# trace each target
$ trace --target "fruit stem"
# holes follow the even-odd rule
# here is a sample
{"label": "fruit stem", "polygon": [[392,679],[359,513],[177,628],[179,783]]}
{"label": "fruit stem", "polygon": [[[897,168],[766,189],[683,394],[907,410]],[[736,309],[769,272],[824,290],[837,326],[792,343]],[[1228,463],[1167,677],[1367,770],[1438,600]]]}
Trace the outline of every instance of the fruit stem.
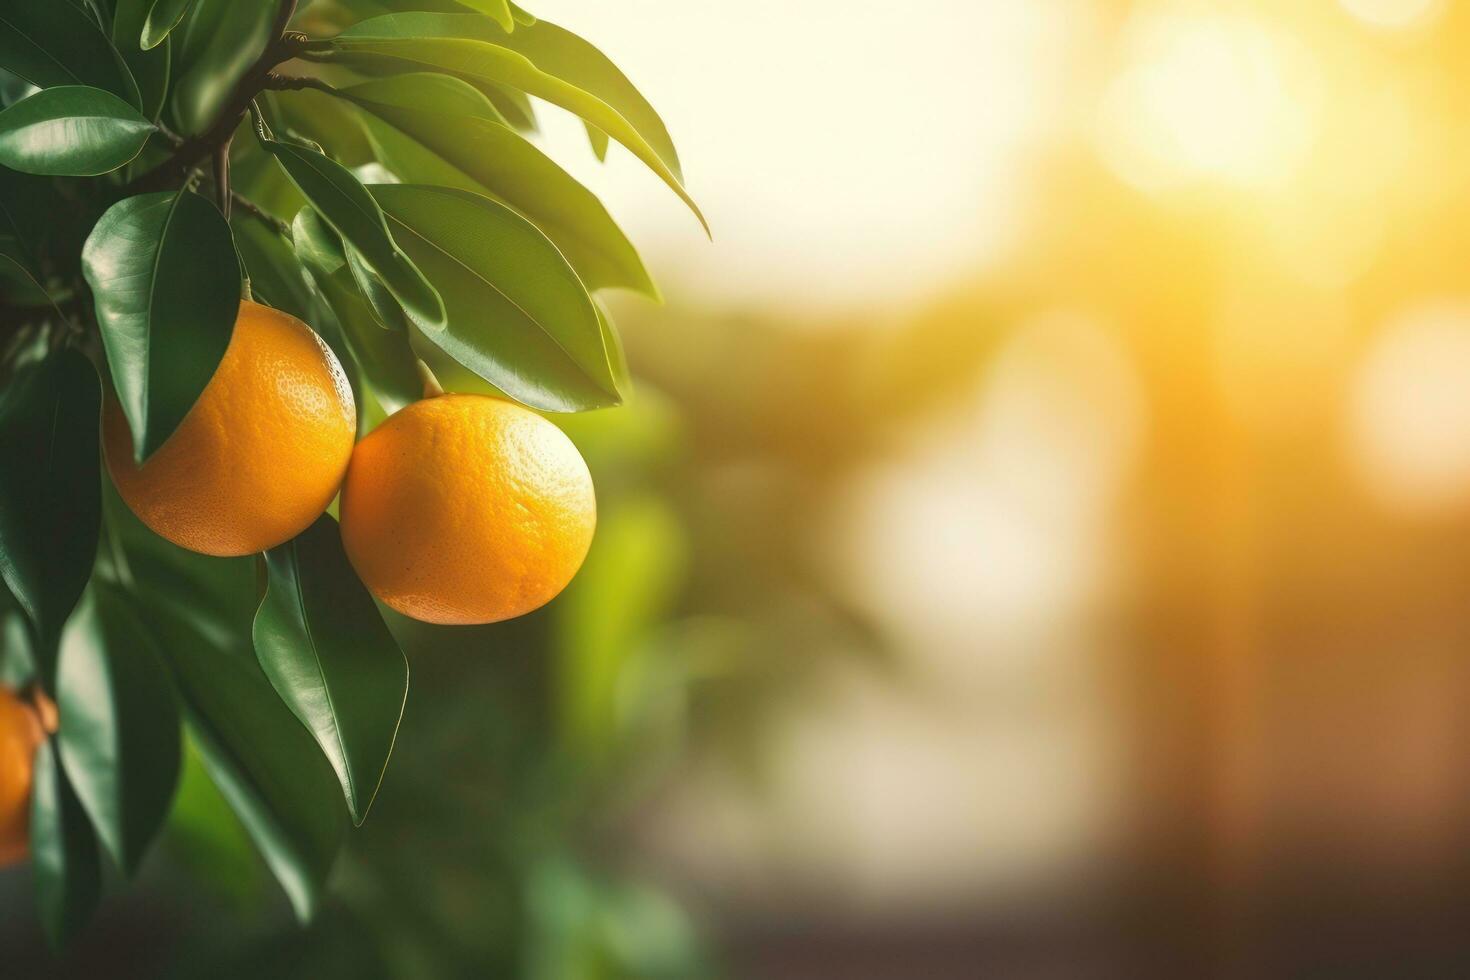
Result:
{"label": "fruit stem", "polygon": [[417,363],[417,369],[423,385],[423,397],[426,399],[438,397],[444,395],[445,391],[433,372],[421,358]]}

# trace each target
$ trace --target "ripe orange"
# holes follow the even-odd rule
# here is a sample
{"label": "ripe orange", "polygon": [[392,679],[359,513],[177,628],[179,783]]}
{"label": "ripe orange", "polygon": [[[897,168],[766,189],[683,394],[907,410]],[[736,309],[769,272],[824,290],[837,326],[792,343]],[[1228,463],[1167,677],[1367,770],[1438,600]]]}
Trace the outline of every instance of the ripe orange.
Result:
{"label": "ripe orange", "polygon": [[34,755],[43,738],[41,723],[29,705],[11,691],[0,687],[0,867],[23,859],[29,850],[29,824]]}
{"label": "ripe orange", "polygon": [[566,586],[585,559],[595,529],[596,508],[591,476],[577,449],[559,429],[535,413],[505,400],[477,395],[444,395],[413,403],[389,418],[356,446],[343,488],[340,510],[344,547],[357,573],[372,592],[391,607],[413,618],[440,624],[481,624],[513,618],[542,606]]}
{"label": "ripe orange", "polygon": [[111,398],[104,416],[104,441],[108,466],[120,495],[138,517],[160,536],[191,550],[217,556],[236,556],[262,551],[292,538],[312,523],[335,497],[350,458],[355,435],[355,408],[351,389],[336,357],[311,328],[288,314],[244,300],[227,349],[213,377],[179,427],[141,467],[134,462],[132,438],[118,403]]}

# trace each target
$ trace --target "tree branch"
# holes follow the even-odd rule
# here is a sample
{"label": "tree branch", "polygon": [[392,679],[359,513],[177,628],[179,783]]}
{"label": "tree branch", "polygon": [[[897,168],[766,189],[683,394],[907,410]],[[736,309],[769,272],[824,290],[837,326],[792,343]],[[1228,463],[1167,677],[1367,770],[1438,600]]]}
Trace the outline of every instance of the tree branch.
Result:
{"label": "tree branch", "polygon": [[127,186],[125,193],[129,195],[172,186],[205,158],[227,144],[247,111],[250,101],[263,89],[272,69],[300,52],[307,39],[304,35],[286,30],[296,10],[297,0],[281,0],[271,32],[272,40],[257,59],[239,80],[215,121],[204,133],[185,139],[168,159]]}
{"label": "tree branch", "polygon": [[234,204],[253,217],[261,221],[278,233],[289,238],[291,234],[291,228],[287,223],[266,211],[254,202],[240,193],[232,191],[230,197]]}

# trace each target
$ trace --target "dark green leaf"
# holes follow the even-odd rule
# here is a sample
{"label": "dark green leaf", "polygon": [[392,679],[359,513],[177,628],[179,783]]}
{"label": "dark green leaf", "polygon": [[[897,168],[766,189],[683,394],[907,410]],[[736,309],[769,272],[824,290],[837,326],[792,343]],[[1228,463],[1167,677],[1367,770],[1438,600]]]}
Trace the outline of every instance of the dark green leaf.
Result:
{"label": "dark green leaf", "polygon": [[164,650],[186,705],[186,718],[207,770],[276,875],[301,921],[313,917],[346,828],[345,812],[335,774],[310,736],[276,694],[243,640],[249,631],[245,622],[219,626],[201,618],[195,609],[159,595],[150,604],[150,613],[166,641]]}
{"label": "dark green leaf", "polygon": [[60,85],[89,85],[110,91],[137,107],[142,105],[137,85],[120,55],[95,21],[79,8],[61,0],[43,0],[39,2],[8,2],[0,6],[0,66],[42,88]]}
{"label": "dark green leaf", "polygon": [[133,75],[140,92],[142,110],[146,117],[156,120],[161,113],[167,93],[169,77],[172,65],[172,44],[167,41],[148,51],[139,46],[139,38],[153,0],[117,0],[111,31],[112,42]]}
{"label": "dark green leaf", "polygon": [[98,445],[100,387],[92,364],[76,350],[66,350],[23,370],[11,380],[0,404],[0,578],[26,613],[35,631],[37,662],[46,689],[54,691],[57,644],[63,624],[86,587],[96,553],[100,513]]}
{"label": "dark green leaf", "polygon": [[94,833],[62,767],[52,743],[48,740],[39,747],[35,757],[32,791],[31,830],[31,848],[37,908],[46,935],[53,948],[62,948],[90,919],[100,899],[100,862]]}
{"label": "dark green leaf", "polygon": [[96,312],[115,387],[132,434],[135,455],[140,462],[157,449],[178,426],[212,376],[229,343],[240,302],[239,263],[229,226],[212,203],[187,190],[139,195],[117,203],[101,217],[82,250],[83,272],[94,294]]}
{"label": "dark green leaf", "polygon": [[448,73],[472,81],[507,85],[566,108],[617,139],[665,181],[705,225],[703,215],[683,187],[678,159],[663,123],[622,74],[590,44],[544,21],[507,33],[489,19],[471,14],[400,13],[381,16],[358,23],[320,46],[345,63],[373,65],[403,72],[428,70]]}
{"label": "dark green leaf", "polygon": [[427,330],[440,330],[445,322],[445,308],[440,296],[408,255],[397,246],[379,205],[350,171],[318,152],[302,145],[262,137],[262,142],[323,219],[341,239],[352,247],[414,321]]}
{"label": "dark green leaf", "polygon": [[596,312],[583,285],[556,247],[532,224],[507,207],[482,196],[459,190],[411,185],[376,185],[371,189],[393,225],[395,237],[441,288],[449,315],[448,329],[425,337],[512,398],[547,411],[580,411],[619,403]]}
{"label": "dark green leaf", "polygon": [[265,553],[269,584],[253,625],[254,648],[263,669],[284,702],[313,735],[338,775],[353,821],[360,825],[368,813],[385,771],[405,705],[408,686],[408,664],[345,555],[336,521],[324,513],[299,537]]}
{"label": "dark green leaf", "polygon": [[108,173],[125,165],[139,154],[155,127],[134,107],[111,93],[88,86],[57,86],[40,91],[0,112],[0,166],[31,174],[59,176],[92,176]]}
{"label": "dark green leaf", "polygon": [[291,314],[304,322],[311,323],[317,308],[310,286],[303,274],[302,264],[289,241],[252,215],[237,210],[231,222],[236,244],[250,279],[253,293],[258,301]]}
{"label": "dark green leaf", "polygon": [[64,631],[58,672],[57,701],[63,721],[58,738],[65,769],[102,842],[127,874],[133,873],[166,816],[177,781],[180,762],[180,735],[178,710],[168,676],[151,633],[120,591],[96,584],[84,600]]}
{"label": "dark green leaf", "polygon": [[305,264],[336,319],[350,355],[385,410],[391,413],[420,397],[423,385],[416,368],[416,358],[406,331],[383,330],[352,281],[340,240],[310,208],[303,208],[293,224],[293,238],[297,254]]}
{"label": "dark green leaf", "polygon": [[272,40],[271,29],[275,21],[279,0],[195,0],[180,24],[170,35],[173,51],[173,79],[169,107],[178,130],[186,135],[197,134],[209,126],[227,102],[235,86]]}
{"label": "dark green leaf", "polygon": [[138,40],[142,49],[147,50],[155,48],[165,40],[170,32],[182,21],[194,0],[154,0]]}
{"label": "dark green leaf", "polygon": [[376,323],[383,329],[401,331],[407,327],[402,309],[383,283],[366,264],[359,252],[350,245],[344,244],[343,248],[346,261],[346,267],[358,290],[371,312]]}
{"label": "dark green leaf", "polygon": [[[524,214],[556,244],[589,289],[624,287],[656,297],[656,290],[637,252],[597,198],[536,147],[500,120],[480,94],[459,80],[444,75],[410,74],[367,82],[344,90],[342,94],[382,120],[366,119],[367,129],[382,162],[407,182],[450,185],[489,194]],[[405,144],[404,135],[419,145]],[[425,149],[438,159],[426,159]]]}

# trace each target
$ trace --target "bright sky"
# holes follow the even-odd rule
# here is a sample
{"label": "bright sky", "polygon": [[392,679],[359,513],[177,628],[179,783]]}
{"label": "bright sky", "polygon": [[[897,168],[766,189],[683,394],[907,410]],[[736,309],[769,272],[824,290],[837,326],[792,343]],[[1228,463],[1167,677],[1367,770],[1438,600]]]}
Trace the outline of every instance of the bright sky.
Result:
{"label": "bright sky", "polygon": [[735,307],[772,306],[818,313],[895,308],[933,293],[1005,243],[1015,208],[1019,151],[1060,103],[1067,44],[1076,38],[1089,5],[1069,0],[1030,4],[1011,0],[741,0],[538,0],[530,9],[587,37],[611,56],[660,111],[680,150],[688,185],[710,220],[716,242],[708,245],[692,215],[626,152],[615,146],[605,170],[593,161],[579,126],[552,108],[542,113],[547,142],[563,163],[598,192],[638,245],[666,292]]}

